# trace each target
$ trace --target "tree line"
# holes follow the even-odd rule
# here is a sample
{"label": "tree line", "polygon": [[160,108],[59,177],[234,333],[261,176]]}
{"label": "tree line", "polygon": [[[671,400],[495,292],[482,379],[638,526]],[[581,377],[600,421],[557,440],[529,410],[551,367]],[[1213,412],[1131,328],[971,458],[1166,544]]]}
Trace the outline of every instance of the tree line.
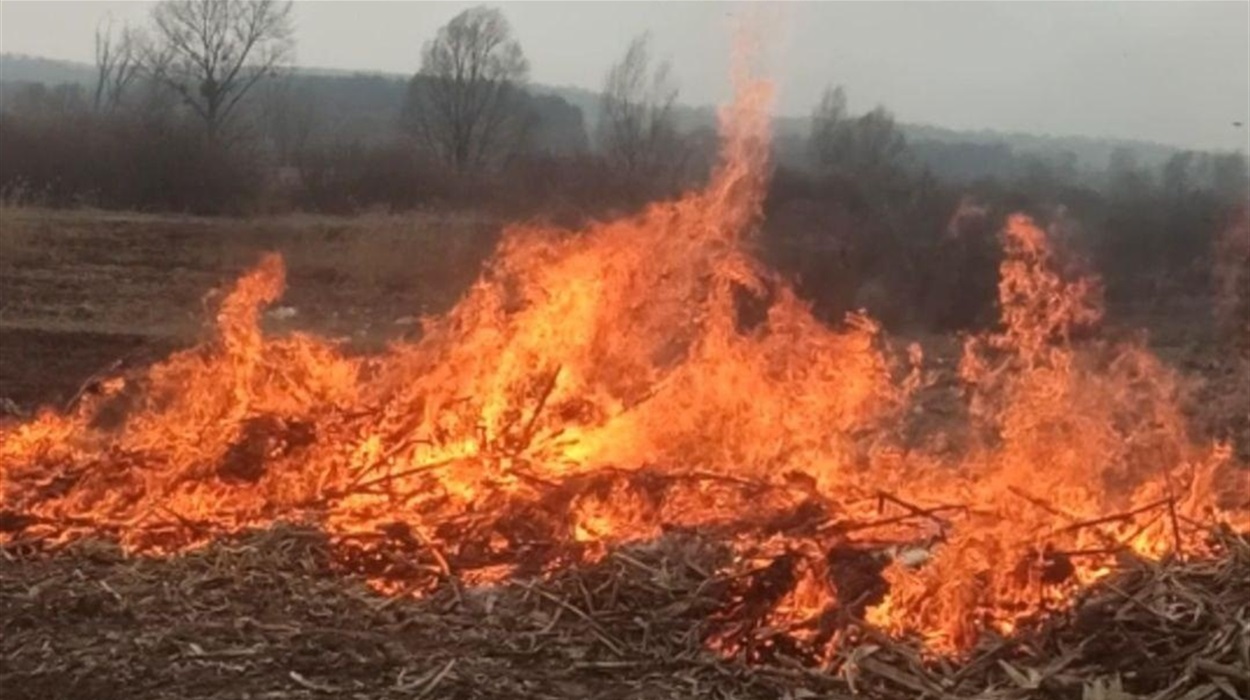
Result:
{"label": "tree line", "polygon": [[[702,182],[714,160],[718,140],[712,125],[683,123],[674,66],[655,56],[649,35],[636,36],[606,73],[588,125],[584,109],[530,87],[528,61],[502,10],[480,7],[464,10],[422,44],[418,68],[396,98],[367,78],[340,79],[333,96],[318,94],[311,79],[290,70],[295,47],[290,3],[277,0],[162,0],[142,27],[102,25],[96,35],[94,88],[30,85],[6,95],[0,115],[0,197],[11,203],[217,213],[298,210],[344,213],[442,206],[492,209],[507,215],[575,219],[624,211]],[[888,321],[962,329],[992,320],[998,249],[995,233],[1005,212],[1023,209],[1070,232],[1071,247],[1104,276],[1109,299],[1123,301],[1158,298],[1210,284],[1213,245],[1247,210],[1246,154],[1178,152],[1160,165],[1142,165],[1128,148],[1115,151],[1104,168],[1081,167],[1073,153],[1020,154],[1000,146],[911,141],[884,106],[853,114],[846,91],[832,84],[821,96],[804,132],[781,135],[759,253],[788,275],[830,320],[861,307]]]}
{"label": "tree line", "polygon": [[[1245,268],[1238,279],[1250,279],[1250,259],[1220,260],[1214,253],[1228,236],[1243,235],[1250,202],[1250,179],[1246,154],[1178,151],[1154,167],[1142,164],[1131,149],[1117,146],[1102,169],[1081,168],[1074,153],[1013,154],[988,175],[948,178],[925,157],[932,155],[908,140],[890,112],[882,107],[852,115],[844,89],[830,86],[815,108],[804,149],[806,168],[779,168],[769,198],[771,234],[765,237],[765,251],[777,265],[794,273],[807,293],[835,319],[849,310],[868,307],[887,320],[956,329],[992,323],[1000,248],[996,235],[1006,214],[1020,210],[1052,224],[1085,273],[1100,275],[1107,301],[1120,307],[1147,311],[1183,297],[1210,293],[1219,266]],[[944,165],[975,173],[987,149],[976,145],[952,146]]]}
{"label": "tree line", "polygon": [[540,190],[514,193],[511,199],[550,201],[557,184],[583,183],[563,198],[579,201],[618,199],[613,193],[628,192],[630,201],[660,195],[689,180],[689,154],[675,127],[671,108],[678,94],[667,79],[668,64],[652,67],[647,37],[633,40],[621,61],[609,70],[599,119],[592,132],[602,147],[592,151],[580,111],[556,97],[528,92],[528,62],[502,11],[484,7],[467,9],[442,26],[421,50],[419,69],[412,77],[386,140],[335,138],[336,124],[327,123],[322,107],[296,89],[290,65],[294,49],[291,3],[277,0],[165,0],[155,6],[145,27],[102,25],[96,33],[94,90],[32,85],[6,99],[0,122],[0,141],[10,155],[0,167],[0,191],[6,199],[123,208],[188,210],[200,213],[243,212],[268,204],[263,196],[281,189],[286,206],[343,212],[374,206],[401,209],[432,203],[508,198],[506,183],[521,180]]}

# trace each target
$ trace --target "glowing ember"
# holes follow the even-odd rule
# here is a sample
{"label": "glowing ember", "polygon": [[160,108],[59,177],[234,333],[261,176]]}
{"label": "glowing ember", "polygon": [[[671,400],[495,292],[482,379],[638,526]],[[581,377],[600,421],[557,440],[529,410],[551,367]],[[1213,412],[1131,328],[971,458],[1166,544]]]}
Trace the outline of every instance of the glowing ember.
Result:
{"label": "glowing ember", "polygon": [[[837,643],[829,611],[867,619],[894,633],[920,633],[935,651],[963,650],[987,631],[1005,632],[1069,599],[1075,587],[1103,575],[1116,556],[1200,551],[1202,525],[1247,514],[1220,511],[1222,495],[1246,486],[1225,448],[1193,445],[1178,410],[1176,378],[1142,347],[1072,340],[1101,314],[1094,283],[1064,279],[1044,232],[1023,216],[1009,220],[1000,288],[1002,331],[969,340],[961,366],[977,440],[961,454],[929,454],[908,447],[899,429],[924,378],[918,349],[896,360],[872,319],[853,315],[836,331],[818,323],[787,285],[748,257],[741,242],[757,227],[765,187],[768,86],[745,80],[723,120],[722,161],[704,190],[580,232],[513,227],[483,277],[447,316],[426,321],[422,339],[369,358],[350,357],[314,336],[264,337],[258,313],[283,290],[283,262],[271,255],[239,281],[220,307],[215,342],[174,356],[138,377],[116,382],[68,415],[49,413],[0,431],[0,489],[8,537],[111,534],[132,550],[171,551],[247,527],[287,520],[315,521],[336,539],[344,565],[371,575],[384,590],[409,590],[431,572],[477,584],[549,571],[623,541],[658,537],[668,527],[692,528],[733,543],[741,570],[759,567],[739,611],[816,648]],[[713,640],[727,651],[745,650],[742,635]]]}

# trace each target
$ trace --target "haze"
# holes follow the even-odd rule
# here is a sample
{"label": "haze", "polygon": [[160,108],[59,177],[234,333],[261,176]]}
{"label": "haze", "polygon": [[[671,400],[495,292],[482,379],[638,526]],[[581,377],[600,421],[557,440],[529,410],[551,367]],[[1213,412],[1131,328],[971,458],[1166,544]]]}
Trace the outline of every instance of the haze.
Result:
{"label": "haze", "polygon": [[[1250,109],[1250,2],[961,3],[953,2],[856,3],[790,3],[759,10],[745,4],[618,2],[594,3],[503,2],[502,6],[531,63],[533,82],[599,89],[605,72],[636,33],[651,30],[657,53],[672,60],[684,103],[699,104],[722,102],[729,93],[728,68],[734,17],[747,11],[762,16],[768,69],[778,82],[778,113],[807,115],[827,83],[845,85],[854,111],[884,104],[903,121],[955,128],[1144,139],[1186,148],[1246,150]],[[420,46],[446,21],[472,3],[360,2],[296,2],[297,62],[299,66],[410,73],[418,68]],[[144,21],[150,2],[4,1],[0,3],[0,41],[3,51],[90,62],[94,29],[109,14],[116,20]]]}

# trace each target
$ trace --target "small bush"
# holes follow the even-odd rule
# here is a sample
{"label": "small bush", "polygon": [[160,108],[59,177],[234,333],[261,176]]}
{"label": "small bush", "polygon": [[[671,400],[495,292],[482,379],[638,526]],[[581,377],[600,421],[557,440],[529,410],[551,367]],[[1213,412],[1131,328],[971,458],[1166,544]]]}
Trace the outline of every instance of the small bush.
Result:
{"label": "small bush", "polygon": [[56,207],[87,205],[113,209],[180,211],[201,214],[240,213],[248,210],[262,191],[262,170],[257,157],[242,146],[214,147],[205,141],[196,125],[176,121],[144,122],[126,115],[104,116],[83,112],[36,120],[6,113],[0,116],[0,149],[6,156],[0,160],[0,191],[8,199],[33,199],[40,204]]}

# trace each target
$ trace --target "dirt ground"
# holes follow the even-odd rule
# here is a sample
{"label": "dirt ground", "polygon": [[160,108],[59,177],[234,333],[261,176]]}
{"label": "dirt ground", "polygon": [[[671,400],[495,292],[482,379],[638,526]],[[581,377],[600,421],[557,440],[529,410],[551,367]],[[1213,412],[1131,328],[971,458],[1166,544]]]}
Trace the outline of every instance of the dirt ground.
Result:
{"label": "dirt ground", "polygon": [[60,698],[103,700],[217,698],[574,698],[669,698],[683,687],[696,697],[721,690],[742,698],[775,698],[791,681],[783,677],[742,678],[742,670],[701,650],[699,628],[713,601],[687,599],[698,582],[693,573],[676,570],[665,588],[609,564],[578,573],[578,582],[620,577],[625,597],[643,597],[652,610],[670,606],[685,613],[630,622],[627,610],[599,609],[591,622],[567,613],[558,582],[540,593],[518,584],[482,591],[461,591],[449,586],[427,599],[385,598],[334,572],[321,534],[282,527],[170,559],[127,558],[108,545],[87,542],[54,558],[0,559],[0,679],[6,700]]}
{"label": "dirt ground", "polygon": [[[466,588],[451,578],[425,598],[380,596],[338,570],[322,533],[280,526],[168,558],[126,556],[111,544],[83,540],[50,556],[36,546],[0,548],[0,693],[7,700],[201,700],[353,698],[372,700],[440,698],[471,700],[671,700],[701,698],[728,700],[892,700],[896,698],[991,699],[1217,700],[1250,694],[1250,649],[1243,628],[1250,611],[1250,541],[1227,534],[1222,558],[1208,560],[1128,563],[1113,579],[1090,590],[1078,607],[1010,640],[989,636],[962,660],[923,660],[913,642],[894,640],[852,623],[837,655],[823,671],[816,660],[789,655],[785,631],[751,623],[740,612],[768,571],[745,586],[739,577],[711,574],[723,552],[716,544],[682,533],[614,551],[597,563],[572,565],[540,581],[512,581],[493,587]],[[749,664],[707,648],[712,639],[736,640],[768,656]]]}
{"label": "dirt ground", "polygon": [[120,362],[133,366],[154,360],[199,339],[212,306],[212,293],[225,287],[267,251],[281,251],[288,266],[288,290],[268,322],[275,329],[311,330],[366,350],[413,331],[415,318],[447,309],[477,275],[500,230],[498,222],[472,215],[365,216],[347,219],[305,216],[242,220],[0,208],[0,396],[27,410],[40,405],[59,405],[71,397],[87,378]]}

